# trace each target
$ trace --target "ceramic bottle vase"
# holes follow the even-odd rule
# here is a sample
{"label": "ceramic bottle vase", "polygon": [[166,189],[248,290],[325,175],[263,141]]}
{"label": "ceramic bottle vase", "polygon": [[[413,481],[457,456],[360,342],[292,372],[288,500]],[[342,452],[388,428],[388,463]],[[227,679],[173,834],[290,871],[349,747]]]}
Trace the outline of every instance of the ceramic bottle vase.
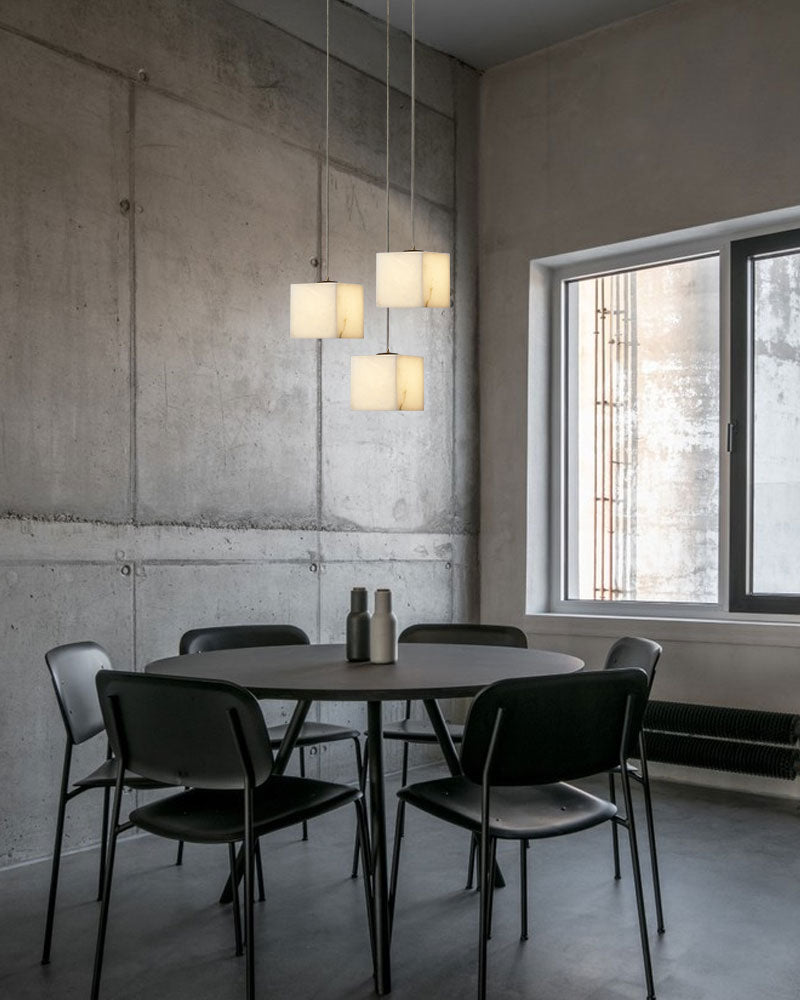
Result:
{"label": "ceramic bottle vase", "polygon": [[396,662],[398,657],[397,620],[392,610],[391,599],[391,591],[387,589],[378,589],[375,593],[375,606],[370,625],[370,656],[371,662],[379,664]]}
{"label": "ceramic bottle vase", "polygon": [[351,590],[351,609],[346,621],[346,656],[348,661],[355,662],[361,662],[370,660],[370,615],[367,607],[368,597],[366,587],[356,587]]}

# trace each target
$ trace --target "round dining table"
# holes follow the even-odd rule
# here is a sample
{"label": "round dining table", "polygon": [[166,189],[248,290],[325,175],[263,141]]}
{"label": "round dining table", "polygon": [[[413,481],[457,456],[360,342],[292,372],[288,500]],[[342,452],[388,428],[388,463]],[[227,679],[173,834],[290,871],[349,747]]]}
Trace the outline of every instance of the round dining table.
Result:
{"label": "round dining table", "polygon": [[391,664],[353,663],[346,660],[344,645],[299,645],[241,648],[170,657],[151,662],[145,668],[146,673],[231,681],[248,689],[259,699],[298,700],[274,764],[275,773],[283,773],[313,701],[350,701],[367,703],[369,803],[373,863],[371,877],[375,931],[373,956],[376,993],[383,996],[391,991],[390,920],[387,880],[387,843],[382,728],[382,702],[387,701],[422,700],[452,775],[460,774],[459,758],[437,700],[441,698],[470,697],[497,680],[577,672],[584,662],[568,654],[543,650],[477,645],[402,643],[397,662]]}

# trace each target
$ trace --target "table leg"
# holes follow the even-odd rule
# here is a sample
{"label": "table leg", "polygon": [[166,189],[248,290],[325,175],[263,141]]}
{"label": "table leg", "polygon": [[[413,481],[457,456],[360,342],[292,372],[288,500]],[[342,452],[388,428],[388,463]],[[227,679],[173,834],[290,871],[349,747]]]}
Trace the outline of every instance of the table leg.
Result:
{"label": "table leg", "polygon": [[[294,748],[301,728],[312,705],[312,701],[298,701],[283,739],[274,760],[272,774],[280,775],[284,773]],[[219,899],[219,904],[227,904],[232,902],[233,896],[231,876],[229,876],[226,882]],[[241,881],[244,873],[244,851],[240,849],[237,855],[234,867],[237,881]]]}
{"label": "table leg", "polygon": [[301,728],[305,721],[312,704],[312,701],[298,701],[286,731],[275,758],[272,770],[273,774],[280,775],[284,774]]}
{"label": "table leg", "polygon": [[382,703],[378,701],[368,701],[368,769],[370,785],[370,801],[371,839],[373,855],[373,875],[372,879],[374,899],[375,939],[375,963],[374,974],[376,991],[380,996],[391,992],[390,941],[390,927],[387,876],[387,858],[385,792],[383,761],[382,716]]}
{"label": "table leg", "polygon": [[459,757],[457,752],[448,727],[445,721],[438,702],[434,699],[427,699],[423,702],[451,775],[458,776],[462,774]]}
{"label": "table leg", "polygon": [[[434,699],[425,699],[423,702],[448,767],[453,776],[458,776],[462,774],[459,757],[448,727],[445,721],[438,702]],[[499,867],[495,861],[494,868],[494,881],[495,887],[500,888],[504,887],[506,883]]]}

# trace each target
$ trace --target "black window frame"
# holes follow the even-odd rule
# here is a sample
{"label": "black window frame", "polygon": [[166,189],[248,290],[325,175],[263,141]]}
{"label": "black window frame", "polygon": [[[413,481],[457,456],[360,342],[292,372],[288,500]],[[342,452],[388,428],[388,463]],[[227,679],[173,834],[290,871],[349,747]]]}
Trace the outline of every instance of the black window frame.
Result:
{"label": "black window frame", "polygon": [[730,242],[730,271],[731,391],[728,448],[730,455],[729,579],[728,610],[734,612],[781,614],[800,614],[800,593],[753,593],[751,556],[753,535],[751,470],[753,463],[753,339],[754,315],[753,282],[753,261],[800,250],[800,228]]}

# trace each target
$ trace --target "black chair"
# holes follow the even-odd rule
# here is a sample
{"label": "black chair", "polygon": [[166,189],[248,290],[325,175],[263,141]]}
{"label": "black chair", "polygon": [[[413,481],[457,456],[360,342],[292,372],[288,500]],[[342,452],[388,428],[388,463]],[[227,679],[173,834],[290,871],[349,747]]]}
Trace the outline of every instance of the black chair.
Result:
{"label": "black chair", "polygon": [[[110,791],[115,785],[118,775],[118,760],[112,757],[109,746],[105,761],[91,773],[76,781],[70,790],[70,777],[73,749],[102,732],[105,728],[94,681],[98,672],[112,670],[109,654],[97,643],[86,641],[58,646],[48,651],[45,657],[66,732],[66,740],[59,797],[42,959],[42,964],[49,964],[50,958],[65,818],[67,803],[88,790],[101,789],[104,793],[98,890],[97,900],[101,899],[107,843]],[[123,780],[124,787],[134,789],[162,788],[164,784],[125,773]]]}
{"label": "black chair", "polygon": [[[522,648],[527,648],[527,638],[524,632],[515,626],[468,623],[441,624],[440,623],[409,625],[399,636],[399,643],[434,643],[499,646]],[[405,702],[405,715],[403,720],[386,724],[382,731],[384,739],[403,742],[401,785],[407,785],[409,753],[410,745],[415,744],[439,745],[437,738],[429,719],[411,719],[411,700]],[[476,855],[476,842],[473,838],[468,864],[467,890],[472,887]],[[459,745],[463,738],[463,725],[448,722],[447,727],[453,742]],[[404,836],[404,802],[398,803],[400,837]],[[394,886],[395,877],[394,870],[390,882]],[[393,856],[393,870],[396,863]]]}
{"label": "black chair", "polygon": [[[322,815],[347,804],[355,804],[361,845],[366,857],[369,841],[361,789],[307,778],[271,775],[273,758],[268,731],[258,702],[251,693],[232,683],[106,671],[98,673],[97,688],[112,747],[123,766],[152,781],[189,786],[185,790],[133,810],[128,823],[120,824],[122,777],[117,776],[91,994],[91,999],[98,1000],[117,840],[119,834],[131,825],[169,839],[211,844],[227,844],[232,868],[236,843],[244,844],[244,941],[246,945],[246,997],[254,1000],[254,864],[256,843],[261,836]],[[234,878],[234,907],[238,955],[243,951],[237,883]],[[365,862],[365,894],[370,937],[375,948],[368,867]]]}
{"label": "black chair", "polygon": [[[399,637],[399,642],[430,643],[501,646],[521,648],[527,648],[527,639],[524,632],[513,626],[460,623],[462,624],[419,624],[406,627]],[[411,700],[405,703],[405,716],[403,720],[386,724],[382,730],[384,739],[403,742],[403,753],[401,782],[404,786],[407,782],[409,750],[411,744],[439,744],[429,719],[411,719]],[[448,723],[448,729],[454,742],[459,744],[463,737],[463,725]]]}
{"label": "black chair", "polygon": [[[655,998],[627,758],[638,737],[648,694],[648,676],[638,668],[501,681],[483,690],[473,701],[466,723],[461,758],[464,775],[408,785],[397,793],[402,801],[479,836],[480,917],[478,999],[486,997],[487,944],[490,933],[493,891],[491,874],[498,839],[528,841],[575,833],[609,821],[628,830],[648,1000]],[[609,771],[618,766],[627,816],[620,818],[615,805],[564,782]]]}
{"label": "black chair", "polygon": [[[665,932],[650,787],[644,733],[640,730],[636,749],[630,755],[639,759],[639,769],[628,763],[629,776],[642,786],[657,918],[657,929],[660,934]],[[616,641],[608,652],[604,666],[604,670],[623,669],[637,667],[644,670],[648,678],[648,696],[652,688],[657,664],[663,649],[658,643],[645,638],[625,637]],[[620,869],[618,831],[616,825],[612,825],[612,837],[615,879],[620,879]],[[616,777],[618,770],[614,769],[609,772],[609,792],[611,801],[616,803]]]}
{"label": "black chair", "polygon": [[[644,734],[640,730],[636,746],[631,749],[630,756],[638,758],[640,768],[629,762],[627,766],[630,777],[643,786],[643,790],[657,920],[657,929],[660,934],[665,932],[650,789],[644,741]],[[648,698],[653,683],[656,666],[662,651],[661,646],[648,638],[624,637],[613,644],[607,655],[603,670],[635,667],[644,670],[648,678]],[[527,843],[524,843],[520,858],[521,924],[521,940],[527,939]],[[619,835],[616,823],[611,826],[615,878],[620,879]],[[616,767],[609,772],[609,796],[612,803],[616,804],[616,776],[619,772]]]}
{"label": "black chair", "polygon": [[[303,630],[291,625],[275,625],[256,624],[252,625],[214,626],[190,630],[180,638],[179,654],[193,654],[217,650],[266,646],[309,644],[309,638]],[[305,747],[352,739],[354,745],[358,783],[363,792],[365,780],[359,730],[334,724],[307,721],[303,724],[296,742],[299,752],[300,776],[306,777]],[[269,730],[272,749],[278,749],[286,733],[287,725],[271,726]],[[352,876],[356,877],[358,869],[358,849],[356,844],[353,861]],[[302,839],[307,841],[307,824],[302,825]]]}

